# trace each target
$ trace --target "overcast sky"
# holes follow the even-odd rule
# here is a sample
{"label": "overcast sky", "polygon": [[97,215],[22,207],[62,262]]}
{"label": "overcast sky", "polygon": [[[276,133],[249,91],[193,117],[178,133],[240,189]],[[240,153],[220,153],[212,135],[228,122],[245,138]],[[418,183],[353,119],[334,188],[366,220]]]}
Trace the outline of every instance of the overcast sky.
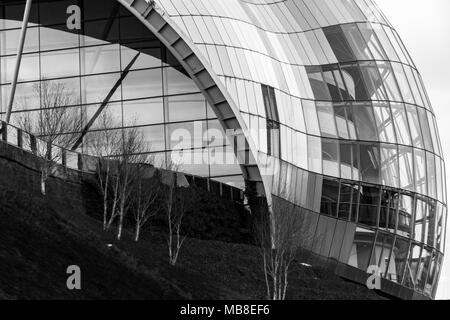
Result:
{"label": "overcast sky", "polygon": [[[446,138],[450,136],[450,105],[449,101],[450,87],[450,0],[376,0],[383,11],[398,32],[423,78],[437,118],[447,166],[447,181],[450,181],[450,139]],[[450,255],[447,253],[438,292],[437,299],[450,299]],[[447,236],[447,249],[450,249],[450,236]]]}

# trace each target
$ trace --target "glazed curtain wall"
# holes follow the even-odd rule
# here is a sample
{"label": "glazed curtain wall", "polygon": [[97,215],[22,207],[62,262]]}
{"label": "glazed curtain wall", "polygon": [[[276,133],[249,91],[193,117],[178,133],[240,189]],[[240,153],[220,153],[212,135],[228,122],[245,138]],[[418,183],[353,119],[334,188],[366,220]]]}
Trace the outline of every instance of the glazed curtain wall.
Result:
{"label": "glazed curtain wall", "polygon": [[[302,208],[316,222],[309,225],[317,240],[312,250],[366,271],[368,264],[378,264],[387,279],[433,296],[441,267],[447,215],[444,165],[434,114],[419,74],[396,32],[371,0],[288,0],[284,1],[240,0],[157,0],[156,7],[202,54],[201,59],[210,66],[240,112],[259,151],[260,165],[275,159],[278,167],[267,174],[269,192],[286,199]],[[88,118],[108,93],[118,76],[138,51],[143,53],[109,106],[113,110],[116,104],[118,118],[125,128],[136,114],[153,147],[151,151],[166,157],[172,146],[168,133],[173,127],[186,128],[195,120],[202,120],[209,127],[221,127],[196,87],[174,60],[138,21],[121,8],[114,10],[115,0],[77,1],[35,1],[27,44],[26,55],[21,72],[22,97],[29,112],[34,109],[31,83],[48,79],[62,81],[80,95],[75,105]],[[8,73],[20,23],[23,6],[0,6],[2,61],[2,112],[7,99]],[[79,34],[65,30],[65,10],[69,4],[81,4],[83,12],[83,31]],[[242,184],[239,167],[226,168],[206,165],[197,172]],[[186,146],[182,149],[208,150],[212,139],[199,142],[204,147]],[[182,112],[187,104],[191,105],[187,113]],[[181,99],[178,109],[173,99]],[[100,63],[112,58],[112,63]]]}
{"label": "glazed curtain wall", "polygon": [[[41,86],[43,82],[53,85],[62,85],[72,96],[68,107],[77,109],[87,124],[120,78],[121,74],[135,57],[140,53],[131,70],[114,93],[106,108],[115,118],[117,130],[137,126],[149,144],[148,152],[154,154],[158,165],[163,167],[167,158],[183,149],[182,158],[192,162],[182,166],[183,170],[192,174],[209,177],[240,187],[244,185],[240,168],[237,162],[229,164],[220,162],[210,166],[209,157],[210,153],[218,158],[226,157],[233,152],[216,117],[194,83],[160,42],[132,15],[114,1],[64,1],[34,1],[25,46],[11,123],[16,124],[24,111],[37,116],[40,111],[40,101],[43,95]],[[0,117],[4,117],[8,102],[25,1],[13,1],[0,4]],[[82,8],[82,30],[69,31],[66,25],[67,8],[74,3]],[[185,142],[172,135],[180,129],[195,137],[194,130],[200,131],[200,136]],[[207,160],[192,164],[193,157]],[[221,135],[212,136],[208,133],[220,131]],[[83,152],[90,153],[83,146]]]}
{"label": "glazed curtain wall", "polygon": [[[349,250],[348,263],[365,271],[369,264],[380,263],[386,278],[432,296],[438,277],[444,244],[447,211],[446,200],[445,168],[434,114],[421,78],[397,33],[372,0],[288,0],[284,1],[242,0],[157,0],[157,5],[201,52],[228,91],[243,117],[260,152],[260,160],[278,157],[280,166],[268,178],[272,193],[307,209],[357,225],[353,245],[343,250]],[[324,222],[319,229],[325,229],[333,233],[336,229]],[[271,105],[277,105],[277,114],[271,111]],[[272,91],[275,103],[271,102]]]}

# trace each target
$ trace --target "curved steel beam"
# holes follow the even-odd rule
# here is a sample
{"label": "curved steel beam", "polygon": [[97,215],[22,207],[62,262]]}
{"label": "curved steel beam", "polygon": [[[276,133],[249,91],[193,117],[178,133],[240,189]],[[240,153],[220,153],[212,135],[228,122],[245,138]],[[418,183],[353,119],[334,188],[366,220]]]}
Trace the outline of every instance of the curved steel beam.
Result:
{"label": "curved steel beam", "polygon": [[257,161],[258,157],[258,151],[250,136],[249,131],[237,107],[225,88],[207,61],[196,47],[161,9],[155,7],[154,2],[146,0],[117,0],[144,24],[166,47],[175,57],[196,84],[207,100],[210,104],[217,117],[225,130],[234,130],[238,138],[245,139],[245,147],[234,151],[242,169],[244,177],[247,181],[255,183],[259,194],[266,196],[268,203],[271,204],[271,197],[269,183],[263,174],[260,165]]}

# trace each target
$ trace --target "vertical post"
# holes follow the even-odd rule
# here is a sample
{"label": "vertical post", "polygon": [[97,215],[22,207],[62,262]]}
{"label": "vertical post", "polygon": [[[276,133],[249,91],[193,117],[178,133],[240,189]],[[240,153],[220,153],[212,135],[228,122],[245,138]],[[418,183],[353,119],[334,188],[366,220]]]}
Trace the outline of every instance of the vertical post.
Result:
{"label": "vertical post", "polygon": [[51,161],[52,157],[53,147],[52,143],[50,141],[46,142],[45,142],[41,140],[44,143],[46,143],[46,156],[45,154],[46,160]]}
{"label": "vertical post", "polygon": [[18,139],[17,143],[20,148],[23,148],[23,131],[21,129],[17,129],[17,141]]}
{"label": "vertical post", "polygon": [[80,153],[76,154],[78,155],[78,169],[79,171],[83,171],[83,158],[81,154]]}
{"label": "vertical post", "polygon": [[0,124],[1,124],[0,130],[1,136],[1,140],[6,141],[7,141],[7,133],[8,127],[6,122],[2,121]]}
{"label": "vertical post", "polygon": [[32,0],[27,0],[23,19],[22,23],[22,27],[20,37],[15,67],[13,76],[11,89],[6,117],[6,122],[9,123],[11,117],[12,109],[15,98],[17,83],[22,57],[23,51],[26,35],[28,24],[29,17],[31,9]]}
{"label": "vertical post", "polygon": [[37,144],[36,137],[34,135],[30,135],[30,140],[31,150],[33,154],[37,155]]}
{"label": "vertical post", "polygon": [[65,167],[67,167],[67,151],[66,149],[62,149],[62,165]]}

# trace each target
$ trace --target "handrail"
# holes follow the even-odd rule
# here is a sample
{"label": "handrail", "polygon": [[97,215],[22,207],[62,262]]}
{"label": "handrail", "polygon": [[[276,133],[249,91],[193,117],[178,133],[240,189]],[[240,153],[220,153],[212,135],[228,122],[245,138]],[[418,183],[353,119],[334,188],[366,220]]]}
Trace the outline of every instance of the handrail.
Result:
{"label": "handrail", "polygon": [[[47,143],[46,141],[1,120],[0,125],[0,142],[2,141],[17,148],[33,154],[39,157],[37,150],[37,146],[42,143]],[[96,165],[99,161],[98,157],[89,155],[66,149],[51,143],[49,152],[60,149],[62,157],[58,164],[65,168],[93,175],[96,171]],[[226,199],[242,204],[244,203],[244,195],[243,190],[218,181],[214,181],[211,179],[184,173],[183,173],[190,185],[194,185],[204,189]],[[163,168],[158,170],[166,171]]]}

